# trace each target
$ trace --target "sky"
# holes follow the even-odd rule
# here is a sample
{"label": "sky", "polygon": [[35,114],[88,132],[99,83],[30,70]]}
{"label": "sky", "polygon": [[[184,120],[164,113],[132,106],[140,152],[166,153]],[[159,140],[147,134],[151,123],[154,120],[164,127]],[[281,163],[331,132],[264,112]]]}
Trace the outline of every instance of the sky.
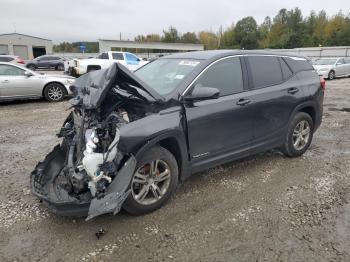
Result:
{"label": "sky", "polygon": [[97,39],[119,39],[120,32],[123,40],[133,40],[137,34],[161,33],[170,26],[174,26],[182,33],[189,31],[196,32],[207,30],[217,31],[221,25],[225,28],[247,16],[253,16],[260,24],[266,16],[274,17],[281,8],[291,9],[296,7],[300,8],[304,16],[308,16],[311,10],[319,11],[324,9],[329,16],[335,15],[341,9],[345,15],[350,13],[350,0],[334,0],[330,1],[318,0],[250,0],[239,1],[227,0],[178,0],[174,1],[160,0],[77,0],[0,0],[0,34],[16,32],[51,39],[56,43],[64,41],[97,41]]}

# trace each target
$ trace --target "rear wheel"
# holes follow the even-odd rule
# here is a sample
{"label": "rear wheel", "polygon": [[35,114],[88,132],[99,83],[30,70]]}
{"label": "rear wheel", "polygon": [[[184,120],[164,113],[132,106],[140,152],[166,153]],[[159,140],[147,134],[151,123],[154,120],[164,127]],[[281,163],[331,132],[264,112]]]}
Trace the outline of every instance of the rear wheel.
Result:
{"label": "rear wheel", "polygon": [[131,193],[124,203],[123,208],[132,215],[139,215],[151,212],[158,209],[166,203],[174,192],[176,188],[178,180],[178,168],[176,159],[169,151],[162,147],[158,146],[152,148],[143,155],[138,162],[137,167],[130,185],[131,189]]}
{"label": "rear wheel", "polygon": [[36,66],[32,64],[28,65],[27,64],[27,68],[33,71],[37,70],[36,69]]}
{"label": "rear wheel", "polygon": [[335,72],[332,70],[331,70],[328,75],[328,79],[331,80],[335,79]]}
{"label": "rear wheel", "polygon": [[50,83],[45,87],[44,94],[45,99],[51,102],[57,102],[63,100],[63,99],[66,94],[65,87],[58,83]]}
{"label": "rear wheel", "polygon": [[283,153],[287,156],[292,157],[302,156],[309,147],[311,143],[313,135],[313,129],[314,127],[312,118],[307,114],[302,112],[298,112],[288,127],[288,131],[285,143],[282,149]]}
{"label": "rear wheel", "polygon": [[59,64],[56,66],[56,70],[61,71],[65,70],[64,69],[64,65],[63,64]]}

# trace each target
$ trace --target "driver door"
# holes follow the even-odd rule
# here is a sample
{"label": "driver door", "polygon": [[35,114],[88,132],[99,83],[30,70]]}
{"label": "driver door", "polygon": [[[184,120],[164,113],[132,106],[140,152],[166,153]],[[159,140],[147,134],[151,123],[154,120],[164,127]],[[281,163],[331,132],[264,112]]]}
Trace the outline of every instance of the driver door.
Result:
{"label": "driver door", "polygon": [[194,170],[200,166],[208,166],[217,164],[220,160],[230,159],[237,154],[248,154],[253,134],[253,110],[249,98],[249,93],[245,90],[244,86],[241,62],[240,57],[229,57],[218,61],[206,68],[190,88],[189,95],[195,89],[203,87],[213,87],[219,89],[220,93],[219,98],[185,104],[188,132],[189,148]]}

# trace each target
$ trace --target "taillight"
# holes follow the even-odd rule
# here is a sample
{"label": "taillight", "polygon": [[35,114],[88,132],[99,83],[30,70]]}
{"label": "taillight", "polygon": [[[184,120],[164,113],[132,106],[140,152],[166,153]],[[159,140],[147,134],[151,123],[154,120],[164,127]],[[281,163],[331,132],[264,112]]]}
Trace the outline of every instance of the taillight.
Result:
{"label": "taillight", "polygon": [[320,80],[321,87],[324,92],[326,88],[326,83],[325,79],[321,77]]}
{"label": "taillight", "polygon": [[22,58],[18,58],[17,61],[17,63],[24,64],[25,64],[25,62]]}

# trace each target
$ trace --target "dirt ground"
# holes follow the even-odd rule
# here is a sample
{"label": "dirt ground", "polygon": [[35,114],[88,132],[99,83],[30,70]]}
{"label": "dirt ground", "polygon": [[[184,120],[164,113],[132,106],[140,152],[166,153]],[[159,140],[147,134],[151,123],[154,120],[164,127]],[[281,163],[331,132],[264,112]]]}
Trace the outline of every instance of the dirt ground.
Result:
{"label": "dirt ground", "polygon": [[[68,102],[50,103],[43,101],[12,102],[0,104],[0,261],[193,261],[350,261],[350,79],[338,79],[327,83],[323,124],[316,133],[311,147],[303,157],[290,159],[276,152],[270,152],[220,166],[193,176],[178,188],[176,194],[166,206],[155,212],[144,216],[134,217],[123,212],[115,216],[105,215],[88,222],[78,219],[59,217],[48,212],[29,192],[29,175],[36,164],[59,142],[55,135],[67,114]],[[102,228],[107,232],[98,240],[95,233]]]}

